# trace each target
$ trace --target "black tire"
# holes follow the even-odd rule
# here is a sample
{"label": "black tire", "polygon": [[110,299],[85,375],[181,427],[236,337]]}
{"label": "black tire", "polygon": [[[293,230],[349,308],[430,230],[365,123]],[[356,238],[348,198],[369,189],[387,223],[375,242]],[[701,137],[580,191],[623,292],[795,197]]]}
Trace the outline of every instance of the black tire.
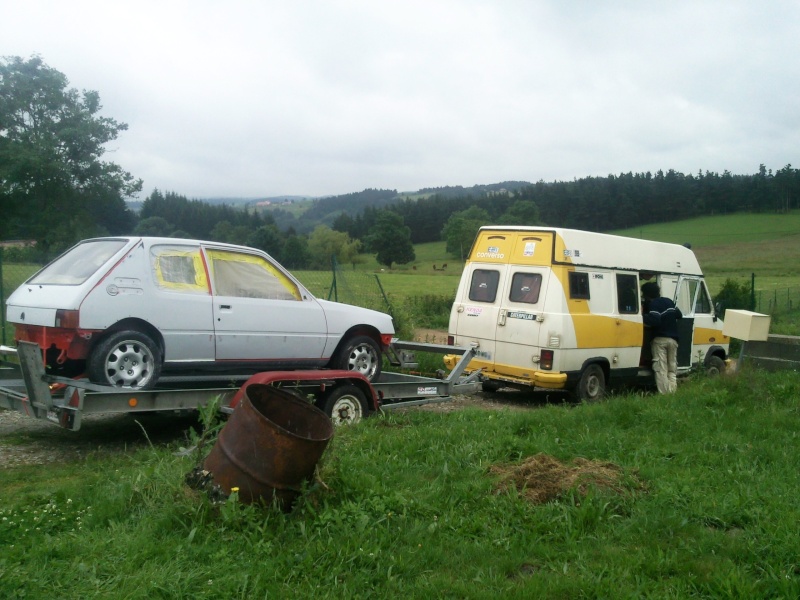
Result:
{"label": "black tire", "polygon": [[575,394],[579,400],[586,402],[594,402],[602,399],[605,395],[606,389],[605,376],[602,367],[596,364],[590,364],[583,372],[576,388]]}
{"label": "black tire", "polygon": [[382,353],[377,343],[369,336],[357,336],[345,341],[333,362],[333,368],[358,372],[365,376],[370,382],[375,381],[379,378],[382,368]]}
{"label": "black tire", "polygon": [[706,370],[706,374],[711,377],[719,376],[725,374],[727,369],[725,361],[718,356],[714,355],[709,357],[705,365]]}
{"label": "black tire", "polygon": [[357,423],[367,416],[368,412],[368,408],[366,398],[363,392],[355,385],[346,384],[334,387],[325,398],[323,404],[322,409],[331,419],[335,426]]}
{"label": "black tire", "polygon": [[162,363],[162,354],[159,346],[147,335],[138,331],[126,330],[112,333],[98,343],[92,351],[87,363],[87,373],[91,381],[100,384],[129,389],[150,389],[154,387],[160,375]]}
{"label": "black tire", "polygon": [[505,385],[495,380],[486,379],[481,382],[482,392],[493,393],[498,392]]}

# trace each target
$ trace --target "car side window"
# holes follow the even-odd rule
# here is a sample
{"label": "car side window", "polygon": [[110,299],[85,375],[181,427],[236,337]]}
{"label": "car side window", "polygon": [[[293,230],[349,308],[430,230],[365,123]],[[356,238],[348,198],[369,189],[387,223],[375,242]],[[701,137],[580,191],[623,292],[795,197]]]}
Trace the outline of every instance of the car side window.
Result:
{"label": "car side window", "polygon": [[156,285],[162,289],[200,294],[209,294],[209,288],[205,270],[199,247],[195,247],[164,245],[154,245],[150,251],[150,257],[151,269]]}
{"label": "car side window", "polygon": [[499,279],[499,272],[494,270],[476,269],[473,273],[469,293],[469,298],[471,301],[491,303],[495,302]]}
{"label": "car side window", "polygon": [[296,284],[284,273],[278,268],[260,256],[229,251],[209,250],[207,253],[210,259],[210,269],[216,295],[223,296],[280,300],[301,300],[301,294]]}

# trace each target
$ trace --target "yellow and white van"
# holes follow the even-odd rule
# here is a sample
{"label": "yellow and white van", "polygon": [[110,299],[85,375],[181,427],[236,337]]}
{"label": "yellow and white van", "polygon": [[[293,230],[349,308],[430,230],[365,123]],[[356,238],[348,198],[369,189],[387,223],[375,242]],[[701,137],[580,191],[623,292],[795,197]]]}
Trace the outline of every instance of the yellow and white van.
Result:
{"label": "yellow and white van", "polygon": [[657,281],[662,295],[673,299],[682,312],[678,358],[679,373],[700,365],[714,373],[724,369],[730,339],[722,334],[722,321],[716,316],[696,255],[685,246],[562,228],[507,226],[485,226],[480,229],[465,266],[450,316],[448,342],[453,345],[478,349],[469,369],[482,369],[485,389],[504,387],[534,387],[571,390],[584,401],[602,397],[608,385],[653,381],[648,329],[643,325],[641,286],[646,281]]}

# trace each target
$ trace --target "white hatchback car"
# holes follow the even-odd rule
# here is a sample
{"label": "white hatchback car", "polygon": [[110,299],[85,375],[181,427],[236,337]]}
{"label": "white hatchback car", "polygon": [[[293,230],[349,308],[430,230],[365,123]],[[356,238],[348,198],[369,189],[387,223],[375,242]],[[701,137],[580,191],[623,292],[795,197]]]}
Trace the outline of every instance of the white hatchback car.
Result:
{"label": "white hatchback car", "polygon": [[359,371],[372,381],[381,373],[382,353],[395,334],[391,316],[377,311],[318,299],[267,254],[251,248],[211,242],[168,238],[110,237],[82,241],[39,271],[7,299],[7,320],[15,326],[15,339],[39,343],[50,371],[72,376],[84,372],[96,383],[127,388],[152,389],[163,370],[189,369],[264,370],[329,367]]}

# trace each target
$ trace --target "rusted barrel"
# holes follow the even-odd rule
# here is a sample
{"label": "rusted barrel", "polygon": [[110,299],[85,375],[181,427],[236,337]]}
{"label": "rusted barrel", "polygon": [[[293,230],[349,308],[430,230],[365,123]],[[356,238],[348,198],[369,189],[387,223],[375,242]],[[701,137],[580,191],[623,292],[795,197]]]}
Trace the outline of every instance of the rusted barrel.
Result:
{"label": "rusted barrel", "polygon": [[240,500],[246,504],[263,500],[269,504],[274,500],[283,510],[288,510],[300,492],[303,484],[313,476],[315,468],[333,434],[333,426],[327,415],[306,401],[286,391],[264,384],[251,384],[246,389],[243,399],[219,434],[216,444],[204,462],[204,468],[212,474],[214,481],[227,493],[237,486]]}

